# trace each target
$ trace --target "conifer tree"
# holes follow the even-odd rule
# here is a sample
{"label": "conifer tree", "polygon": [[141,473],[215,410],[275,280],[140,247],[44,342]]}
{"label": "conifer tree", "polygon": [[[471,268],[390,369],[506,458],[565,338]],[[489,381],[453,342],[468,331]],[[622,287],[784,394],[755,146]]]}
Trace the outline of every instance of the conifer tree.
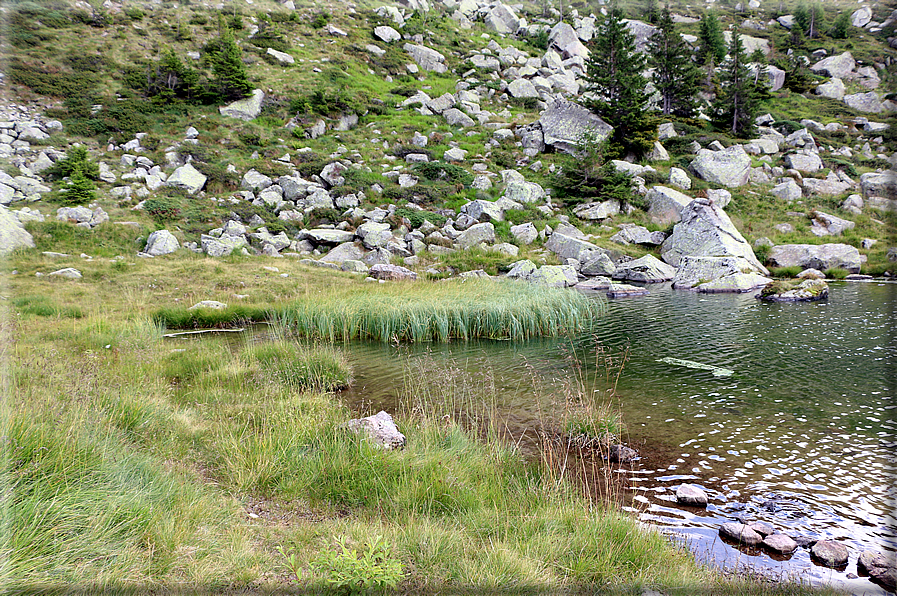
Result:
{"label": "conifer tree", "polygon": [[633,152],[639,156],[652,148],[655,135],[653,120],[645,113],[649,97],[646,91],[647,81],[642,74],[646,64],[646,57],[636,51],[634,36],[628,29],[622,18],[622,11],[613,4],[604,20],[599,25],[591,43],[585,79],[588,98],[585,103],[592,111],[614,127],[612,153]]}
{"label": "conifer tree", "polygon": [[720,24],[713,12],[706,12],[702,17],[700,21],[699,38],[699,49],[697,55],[699,64],[705,64],[711,59],[717,64],[722,62],[726,54],[725,41]]}
{"label": "conifer tree", "polygon": [[845,39],[848,37],[850,28],[850,13],[844,10],[835,21],[830,31],[830,35],[834,38],[839,39]]}
{"label": "conifer tree", "polygon": [[809,7],[805,3],[801,2],[798,6],[794,13],[796,25],[800,27],[807,38],[812,39],[818,37],[820,31],[823,27],[824,12],[820,4],[816,3]]}
{"label": "conifer tree", "polygon": [[227,101],[239,99],[248,96],[252,90],[252,86],[249,82],[246,68],[242,61],[242,51],[236,42],[230,29],[223,27],[217,40],[208,44],[206,48],[208,60],[211,64],[214,78],[213,85],[216,91],[218,101]]}
{"label": "conifer tree", "polygon": [[96,199],[96,195],[95,191],[96,187],[92,180],[86,175],[82,167],[76,167],[71,174],[68,185],[61,193],[61,202],[66,205],[79,205],[91,202]]}
{"label": "conifer tree", "polygon": [[748,61],[740,35],[734,32],[728,51],[730,58],[721,68],[720,79],[721,87],[714,105],[714,124],[734,136],[745,138],[753,133],[758,101],[758,84],[758,76],[748,68]]}
{"label": "conifer tree", "polygon": [[662,10],[656,30],[649,41],[648,50],[650,64],[654,69],[652,82],[661,96],[660,108],[664,115],[674,115],[686,117],[692,117],[696,109],[696,97],[701,76],[700,70],[692,60],[692,52],[680,34],[676,31],[668,6]]}

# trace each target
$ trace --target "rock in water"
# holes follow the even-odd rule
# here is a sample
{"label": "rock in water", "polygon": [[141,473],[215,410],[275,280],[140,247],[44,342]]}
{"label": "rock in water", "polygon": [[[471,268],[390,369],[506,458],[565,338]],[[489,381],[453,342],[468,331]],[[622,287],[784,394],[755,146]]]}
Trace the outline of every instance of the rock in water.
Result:
{"label": "rock in water", "polygon": [[804,302],[825,300],[828,297],[829,289],[825,281],[821,279],[805,279],[796,287],[791,286],[788,282],[773,282],[767,285],[757,296],[760,300],[772,302]]}
{"label": "rock in water", "polygon": [[804,268],[812,268],[824,271],[830,268],[843,268],[852,273],[858,273],[862,264],[861,255],[855,247],[844,244],[809,245],[803,244],[775,245],[770,251],[768,260],[774,267],[785,267],[798,266]]}
{"label": "rock in water", "polygon": [[609,455],[609,461],[616,463],[629,463],[639,458],[637,451],[623,445],[615,444],[610,446]]}
{"label": "rock in water", "polygon": [[679,262],[679,268],[673,280],[673,289],[687,289],[705,293],[743,293],[765,286],[773,280],[754,271],[752,264],[742,257],[705,257],[681,256]]}
{"label": "rock in water", "polygon": [[364,418],[351,420],[345,424],[347,428],[357,433],[363,432],[377,445],[388,450],[399,448],[403,448],[406,444],[406,438],[398,429],[390,415],[384,411],[380,411],[375,415]]}
{"label": "rock in water", "polygon": [[897,586],[897,571],[892,558],[890,562],[884,555],[870,551],[863,551],[859,556],[857,564],[858,571],[862,574],[867,574],[875,581],[879,583],[887,589],[893,592]]}
{"label": "rock in water", "polygon": [[0,255],[5,255],[20,247],[33,248],[35,245],[31,234],[27,232],[15,215],[4,206],[0,206]]}
{"label": "rock in water", "polygon": [[796,550],[798,545],[792,538],[784,534],[779,533],[775,533],[766,536],[762,542],[762,546],[777,553],[784,555],[790,554]]}
{"label": "rock in water", "polygon": [[666,264],[652,255],[648,254],[638,259],[619,264],[616,268],[612,275],[613,279],[618,279],[646,283],[655,283],[668,281],[674,278],[676,274],[676,268]]}
{"label": "rock in water", "polygon": [[720,535],[747,546],[758,546],[762,541],[762,537],[756,532],[746,525],[734,522],[722,524],[719,530]]}
{"label": "rock in water", "polygon": [[838,542],[829,540],[821,540],[816,542],[811,549],[811,557],[826,567],[837,568],[841,567],[847,564],[849,555],[846,547]]}
{"label": "rock in water", "polygon": [[664,243],[661,248],[661,254],[664,261],[678,267],[681,256],[716,257],[731,256],[742,257],[751,267],[756,274],[768,275],[768,271],[757,259],[750,245],[739,232],[726,214],[709,199],[697,198],[681,211],[681,222],[675,225],[673,233]]}
{"label": "rock in water", "polygon": [[708,497],[704,490],[697,486],[688,484],[683,484],[678,487],[676,491],[676,498],[678,503],[686,505],[697,506],[706,506],[708,503]]}

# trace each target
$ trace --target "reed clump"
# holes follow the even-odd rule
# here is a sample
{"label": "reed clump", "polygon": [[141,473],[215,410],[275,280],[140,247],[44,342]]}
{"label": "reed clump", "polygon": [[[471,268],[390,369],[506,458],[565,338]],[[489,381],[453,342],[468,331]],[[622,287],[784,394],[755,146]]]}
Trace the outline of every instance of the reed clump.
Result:
{"label": "reed clump", "polygon": [[520,341],[535,337],[554,337],[586,329],[602,309],[601,303],[575,292],[520,283],[485,280],[453,281],[444,282],[383,284],[377,287],[352,287],[312,300],[294,303],[281,310],[274,322],[282,328],[299,336],[330,341],[369,340],[388,342],[441,342],[482,338]]}

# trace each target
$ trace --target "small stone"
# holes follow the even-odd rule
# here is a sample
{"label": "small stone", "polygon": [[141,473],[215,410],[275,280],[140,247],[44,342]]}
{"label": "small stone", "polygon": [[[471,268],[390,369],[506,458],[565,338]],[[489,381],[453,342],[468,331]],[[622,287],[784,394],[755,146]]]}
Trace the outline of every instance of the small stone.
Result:
{"label": "small stone", "polygon": [[708,503],[708,497],[704,490],[697,486],[688,484],[683,484],[678,487],[676,491],[676,498],[678,503],[686,505],[701,506],[706,506]]}
{"label": "small stone", "polygon": [[68,279],[79,279],[83,277],[80,271],[74,268],[68,267],[70,268],[65,268],[52,272],[48,275],[55,276],[59,276]]}
{"label": "small stone", "polygon": [[819,540],[811,549],[811,555],[814,560],[827,567],[836,568],[841,567],[847,564],[849,556],[847,548],[842,544],[835,541],[827,540]]}
{"label": "small stone", "polygon": [[790,554],[796,550],[798,546],[794,540],[785,534],[776,533],[765,536],[761,545],[777,553],[784,555]]}
{"label": "small stone", "polygon": [[747,546],[758,546],[762,541],[762,537],[747,525],[735,522],[730,522],[720,526],[719,532],[721,536],[726,537]]}

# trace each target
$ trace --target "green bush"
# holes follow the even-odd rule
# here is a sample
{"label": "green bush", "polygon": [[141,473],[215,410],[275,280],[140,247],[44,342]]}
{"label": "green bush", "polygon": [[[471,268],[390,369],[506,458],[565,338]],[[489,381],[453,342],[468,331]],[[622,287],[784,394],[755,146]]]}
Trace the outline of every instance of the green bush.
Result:
{"label": "green bush", "polygon": [[326,11],[322,11],[317,13],[311,23],[311,26],[315,29],[320,29],[327,25],[331,17],[330,13]]}
{"label": "green bush", "polygon": [[314,570],[322,574],[327,582],[336,588],[348,592],[349,594],[374,590],[380,591],[395,587],[403,577],[403,564],[392,556],[390,545],[379,536],[364,545],[362,552],[348,546],[344,537],[337,538],[338,551],[323,551],[312,565]]}
{"label": "green bush", "polygon": [[773,277],[782,278],[794,278],[804,269],[799,266],[791,266],[789,267],[771,268],[770,273]]}
{"label": "green bush", "polygon": [[160,223],[177,220],[181,218],[184,206],[181,198],[169,196],[156,196],[145,201],[143,207],[144,211],[150,215],[155,220]]}
{"label": "green bush", "polygon": [[412,228],[418,228],[424,221],[428,221],[438,227],[443,227],[447,218],[441,214],[425,211],[421,211],[400,207],[394,212],[397,219],[408,219]]}
{"label": "green bush", "polygon": [[33,92],[43,95],[58,97],[79,97],[91,95],[97,84],[97,79],[92,73],[82,72],[75,73],[61,72],[53,72],[23,62],[13,57],[8,64],[8,75],[11,82],[23,85],[30,88]]}
{"label": "green bush", "polygon": [[71,176],[77,171],[89,179],[94,180],[98,179],[99,175],[99,169],[98,164],[90,160],[86,147],[78,145],[70,148],[67,152],[65,157],[54,163],[51,167],[44,171],[44,175],[52,179],[59,179]]}
{"label": "green bush", "polygon": [[473,175],[460,166],[440,161],[432,161],[415,164],[412,168],[413,171],[428,180],[434,181],[439,180],[460,184],[467,188],[473,181]]}
{"label": "green bush", "polygon": [[825,275],[827,278],[840,280],[846,278],[849,273],[846,269],[840,268],[830,268],[825,270]]}

